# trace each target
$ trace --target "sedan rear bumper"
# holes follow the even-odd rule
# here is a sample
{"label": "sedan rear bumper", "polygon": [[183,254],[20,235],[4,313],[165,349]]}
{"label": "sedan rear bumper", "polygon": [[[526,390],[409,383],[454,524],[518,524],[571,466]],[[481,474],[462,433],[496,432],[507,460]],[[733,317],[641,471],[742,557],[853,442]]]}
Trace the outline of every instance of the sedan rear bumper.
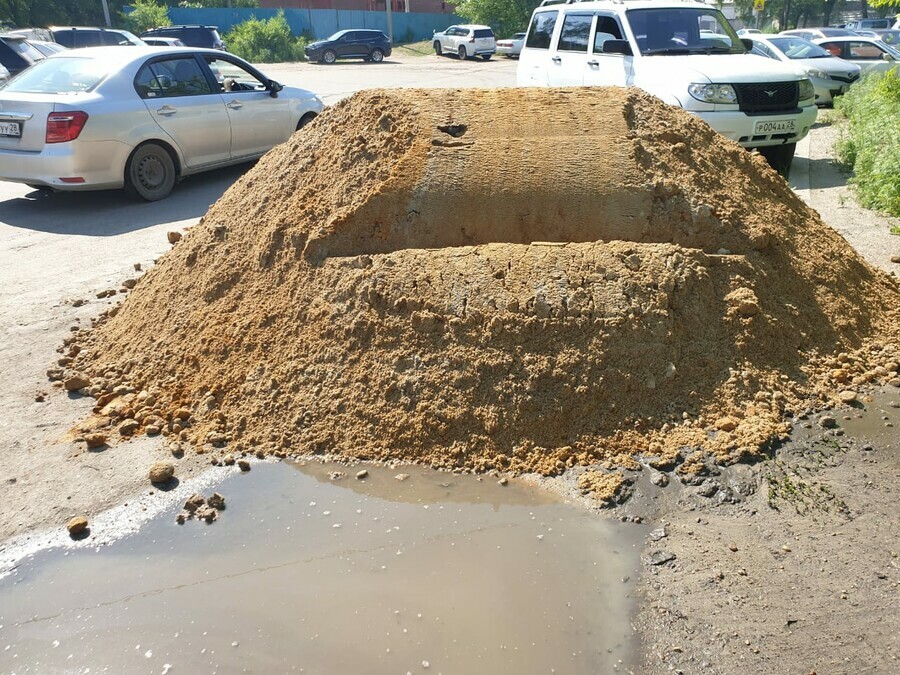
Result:
{"label": "sedan rear bumper", "polygon": [[0,149],[0,180],[50,187],[59,190],[90,190],[120,188],[124,186],[124,167],[133,148],[117,141],[100,141],[83,143],[73,142],[47,145],[39,152]]}

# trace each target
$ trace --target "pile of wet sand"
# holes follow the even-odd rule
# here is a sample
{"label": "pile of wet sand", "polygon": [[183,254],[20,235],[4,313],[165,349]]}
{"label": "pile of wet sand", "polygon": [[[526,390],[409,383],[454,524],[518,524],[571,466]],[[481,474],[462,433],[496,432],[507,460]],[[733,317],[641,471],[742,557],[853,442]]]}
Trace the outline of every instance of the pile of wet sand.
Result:
{"label": "pile of wet sand", "polygon": [[124,303],[69,340],[65,377],[82,376],[98,405],[83,429],[123,434],[159,433],[219,457],[229,454],[329,454],[348,458],[417,461],[444,467],[558,473],[567,467],[606,459],[625,464],[638,452],[669,459],[693,450],[727,462],[752,454],[786,431],[786,417],[856,384],[897,378],[900,291],[895,280],[870,267],[758,157],[719,136],[696,118],[635,90],[585,88],[572,90],[371,91],[347,99],[260,160],[138,284]]}

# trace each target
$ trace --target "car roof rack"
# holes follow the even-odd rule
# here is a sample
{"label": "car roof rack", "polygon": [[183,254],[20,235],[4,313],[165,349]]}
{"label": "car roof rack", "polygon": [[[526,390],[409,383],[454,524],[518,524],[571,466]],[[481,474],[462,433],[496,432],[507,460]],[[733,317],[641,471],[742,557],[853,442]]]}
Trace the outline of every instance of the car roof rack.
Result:
{"label": "car roof rack", "polygon": [[[557,4],[576,4],[582,2],[594,2],[598,0],[542,0],[540,7]],[[614,4],[623,4],[624,0],[608,0]]]}

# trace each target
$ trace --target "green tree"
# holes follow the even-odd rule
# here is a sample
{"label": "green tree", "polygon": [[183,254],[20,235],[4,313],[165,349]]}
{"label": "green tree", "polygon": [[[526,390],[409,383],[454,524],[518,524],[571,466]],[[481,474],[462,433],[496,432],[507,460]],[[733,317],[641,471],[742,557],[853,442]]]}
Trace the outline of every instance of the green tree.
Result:
{"label": "green tree", "polygon": [[[868,0],[868,4],[869,6],[881,9],[895,9],[896,15],[900,16],[900,2],[897,0]],[[887,15],[893,15],[892,13]]]}
{"label": "green tree", "polygon": [[0,0],[0,21],[22,27],[43,27],[51,25],[103,25],[104,19],[102,4],[100,0]]}
{"label": "green tree", "polygon": [[540,0],[464,0],[456,6],[456,13],[472,22],[491,26],[499,36],[505,37],[515,32],[526,30],[533,10],[540,4]]}
{"label": "green tree", "polygon": [[172,25],[166,7],[157,4],[156,0],[134,0],[132,7],[133,11],[126,16],[126,24],[129,30],[136,34],[156,27]]}
{"label": "green tree", "polygon": [[267,20],[261,20],[254,18],[236,25],[224,38],[230,51],[248,61],[259,63],[266,63],[305,60],[304,48],[307,40],[293,35],[282,10],[277,15]]}

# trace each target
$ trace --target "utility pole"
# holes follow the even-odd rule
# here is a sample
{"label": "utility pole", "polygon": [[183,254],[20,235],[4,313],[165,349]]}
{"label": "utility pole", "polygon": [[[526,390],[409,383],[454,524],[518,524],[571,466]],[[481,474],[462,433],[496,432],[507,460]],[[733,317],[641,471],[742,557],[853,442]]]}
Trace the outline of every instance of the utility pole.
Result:
{"label": "utility pole", "polygon": [[104,15],[106,26],[109,27],[111,26],[110,12],[109,11],[108,0],[101,0],[104,12]]}
{"label": "utility pole", "polygon": [[393,42],[392,27],[392,0],[385,0],[386,8],[387,30],[387,35],[391,43]]}

